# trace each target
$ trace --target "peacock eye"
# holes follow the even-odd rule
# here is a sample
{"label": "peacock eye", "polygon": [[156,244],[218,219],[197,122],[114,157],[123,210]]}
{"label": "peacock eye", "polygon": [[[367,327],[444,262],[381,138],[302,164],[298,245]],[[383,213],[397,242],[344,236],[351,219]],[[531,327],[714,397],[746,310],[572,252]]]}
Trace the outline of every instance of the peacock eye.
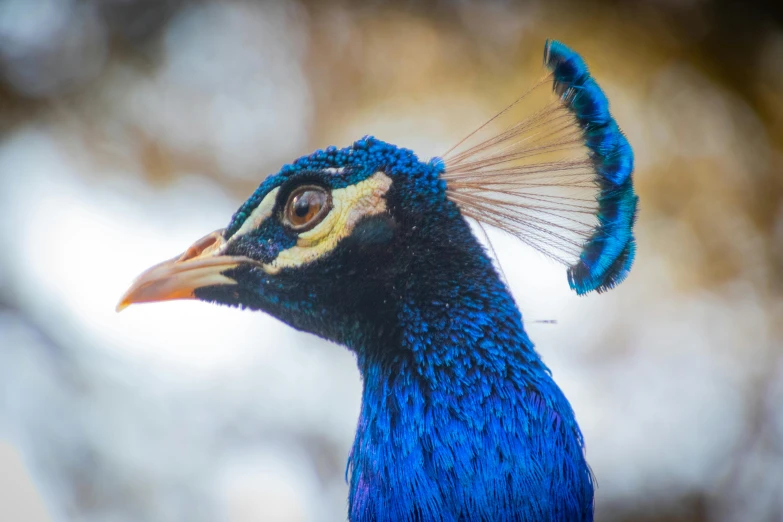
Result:
{"label": "peacock eye", "polygon": [[331,196],[329,192],[323,188],[318,186],[307,185],[299,187],[291,192],[286,203],[284,211],[284,218],[288,225],[295,231],[305,231],[311,229],[321,222],[331,209]]}

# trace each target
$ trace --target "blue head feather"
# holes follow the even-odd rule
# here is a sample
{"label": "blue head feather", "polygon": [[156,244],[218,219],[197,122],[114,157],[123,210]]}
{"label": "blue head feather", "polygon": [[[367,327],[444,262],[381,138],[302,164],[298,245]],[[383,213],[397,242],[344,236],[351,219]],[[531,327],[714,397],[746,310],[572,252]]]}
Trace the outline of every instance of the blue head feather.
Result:
{"label": "blue head feather", "polygon": [[569,285],[580,295],[594,290],[601,292],[612,288],[627,277],[635,256],[635,240],[632,232],[636,217],[638,198],[634,191],[632,177],[634,166],[633,150],[609,112],[609,102],[602,90],[590,75],[587,66],[579,55],[560,42],[547,41],[544,62],[554,75],[554,89],[562,98],[576,118],[584,133],[585,144],[590,151],[596,175],[595,179],[600,191],[598,195],[598,225],[584,246],[579,261],[568,269]]}

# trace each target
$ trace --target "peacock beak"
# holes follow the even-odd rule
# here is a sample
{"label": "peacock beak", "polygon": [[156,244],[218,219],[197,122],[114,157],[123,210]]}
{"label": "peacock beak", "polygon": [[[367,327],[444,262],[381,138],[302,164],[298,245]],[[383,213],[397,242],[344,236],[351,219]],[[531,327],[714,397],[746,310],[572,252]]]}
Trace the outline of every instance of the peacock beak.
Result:
{"label": "peacock beak", "polygon": [[116,310],[121,311],[131,304],[181,299],[195,299],[194,291],[199,288],[217,285],[233,285],[237,282],[222,273],[246,262],[255,263],[250,258],[239,256],[229,256],[223,254],[226,242],[223,236],[223,230],[218,230],[197,241],[179,256],[156,265],[150,268],[137,277],[119,301]]}

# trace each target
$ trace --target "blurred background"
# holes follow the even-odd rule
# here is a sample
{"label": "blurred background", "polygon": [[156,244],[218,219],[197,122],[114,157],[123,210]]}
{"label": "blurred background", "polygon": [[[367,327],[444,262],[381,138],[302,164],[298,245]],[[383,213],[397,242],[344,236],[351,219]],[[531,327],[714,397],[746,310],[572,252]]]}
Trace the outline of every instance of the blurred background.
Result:
{"label": "blurred background", "polygon": [[783,508],[783,25],[774,3],[714,0],[578,1],[285,2],[150,0],[0,0],[0,241],[0,422],[0,520],[28,522],[224,521],[331,522],[346,519],[345,463],[358,415],[361,382],[349,352],[260,315],[188,301],[139,306],[116,315],[115,302],[140,270],[180,252],[201,235],[227,224],[232,213],[265,176],[302,154],[333,144],[343,147],[366,133],[415,150],[423,157],[438,155],[542,76],[541,60],[545,38],[559,38],[583,54],[612,101],[613,112],[635,147],[640,208],[638,260],[628,280],[611,293],[578,299],[567,287],[564,270],[500,233],[489,232],[527,323],[527,330],[577,411],[597,481],[598,521],[782,521]]}

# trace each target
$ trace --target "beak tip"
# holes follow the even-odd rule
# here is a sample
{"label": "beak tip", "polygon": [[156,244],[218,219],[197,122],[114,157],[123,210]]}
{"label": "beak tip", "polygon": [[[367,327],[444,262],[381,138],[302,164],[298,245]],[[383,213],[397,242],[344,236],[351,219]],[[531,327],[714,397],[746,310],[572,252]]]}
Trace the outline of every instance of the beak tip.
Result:
{"label": "beak tip", "polygon": [[195,299],[195,290],[202,287],[220,285],[234,285],[236,281],[224,275],[224,271],[235,267],[241,263],[254,261],[241,256],[229,256],[222,254],[223,238],[221,229],[210,234],[199,240],[182,255],[155,265],[139,275],[119,301],[115,308],[115,312],[120,312],[132,304],[165,301],[177,299]]}

